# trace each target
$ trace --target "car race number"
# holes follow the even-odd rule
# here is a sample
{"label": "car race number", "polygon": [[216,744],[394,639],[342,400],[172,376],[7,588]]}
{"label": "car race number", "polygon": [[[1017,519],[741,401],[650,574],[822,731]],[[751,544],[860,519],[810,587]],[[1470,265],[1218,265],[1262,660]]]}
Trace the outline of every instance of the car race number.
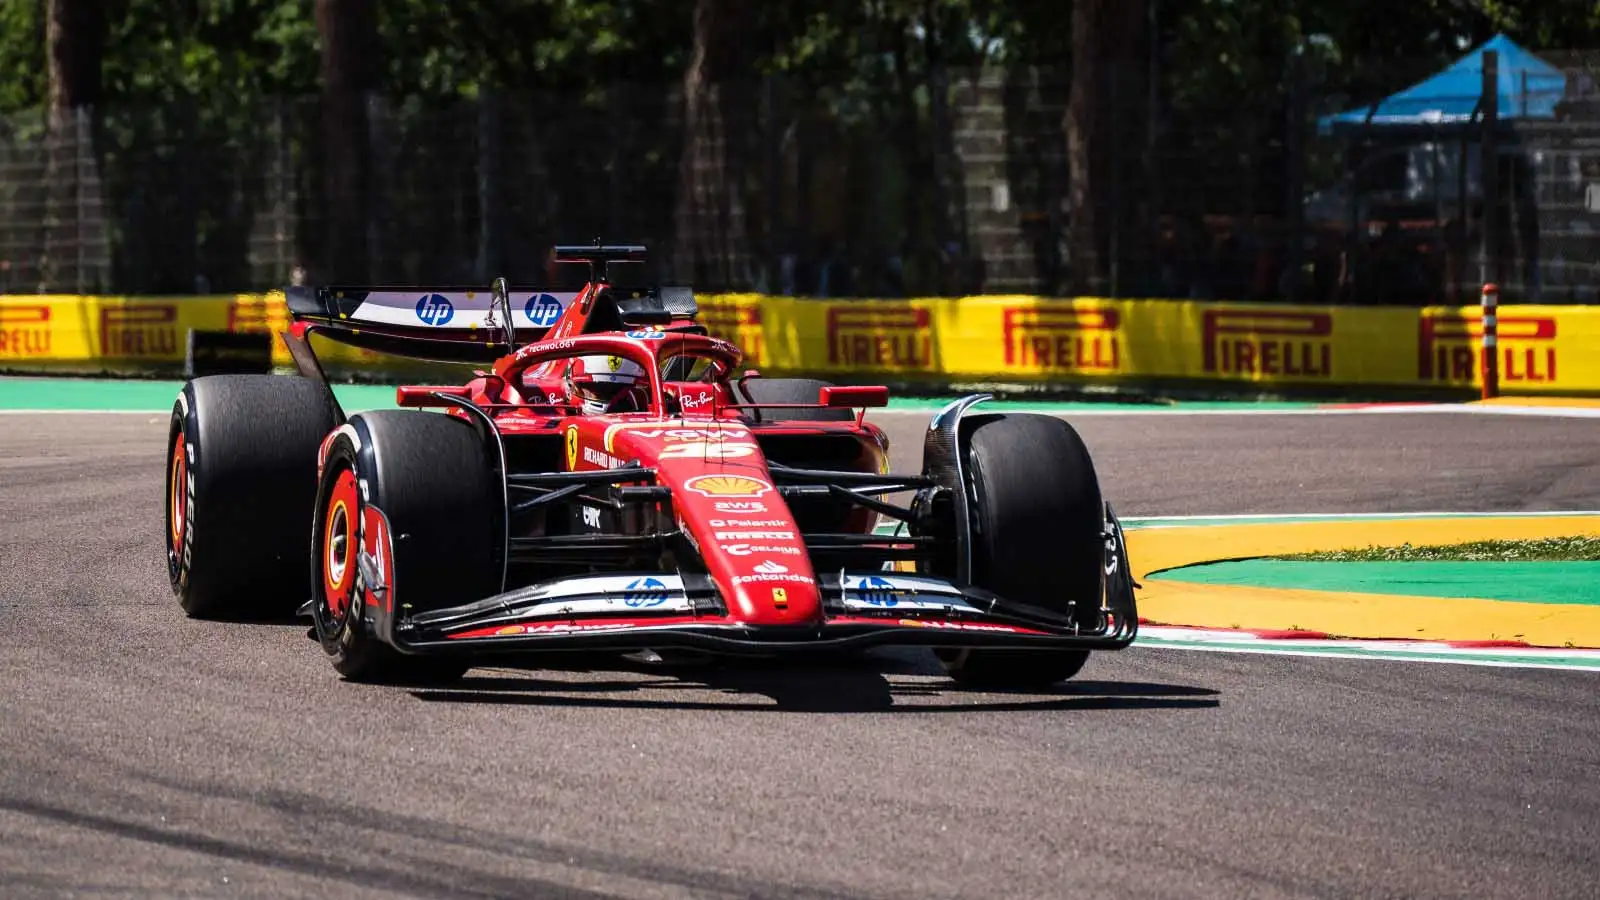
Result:
{"label": "car race number", "polygon": [[757,450],[757,445],[750,443],[692,441],[672,444],[663,448],[659,454],[660,459],[706,458],[725,459],[741,458],[753,455]]}

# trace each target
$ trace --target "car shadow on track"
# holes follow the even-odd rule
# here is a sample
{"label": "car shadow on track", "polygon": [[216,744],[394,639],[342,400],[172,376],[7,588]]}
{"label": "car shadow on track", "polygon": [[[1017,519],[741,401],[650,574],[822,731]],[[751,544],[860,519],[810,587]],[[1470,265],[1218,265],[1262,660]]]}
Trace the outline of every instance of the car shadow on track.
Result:
{"label": "car shadow on track", "polygon": [[[1068,681],[1044,691],[1004,692],[968,689],[943,678],[936,666],[905,658],[870,655],[857,660],[810,663],[736,662],[692,666],[622,663],[564,666],[561,671],[580,676],[569,680],[498,673],[478,668],[450,687],[411,690],[416,698],[434,702],[688,710],[732,710],[825,713],[941,713],[985,711],[1136,710],[1214,708],[1220,704],[1217,690],[1194,686],[1095,680]],[[601,677],[584,680],[585,672]],[[625,673],[646,677],[616,677]]]}

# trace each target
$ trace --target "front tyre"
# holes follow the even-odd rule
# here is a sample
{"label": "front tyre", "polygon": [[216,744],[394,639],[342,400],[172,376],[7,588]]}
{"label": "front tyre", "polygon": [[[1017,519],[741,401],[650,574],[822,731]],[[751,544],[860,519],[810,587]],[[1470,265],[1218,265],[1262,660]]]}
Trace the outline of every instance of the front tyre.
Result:
{"label": "front tyre", "polygon": [[[1072,617],[1081,628],[1098,629],[1103,593],[1104,508],[1094,466],[1083,440],[1067,422],[1049,415],[975,415],[966,420],[966,470],[972,498],[972,582],[998,595]],[[951,677],[965,685],[1003,688],[1040,688],[1066,680],[1077,674],[1088,660],[1088,650],[1025,650],[966,648],[935,651]]]}
{"label": "front tyre", "polygon": [[318,446],[336,423],[336,411],[324,386],[304,378],[268,375],[221,375],[196,378],[186,383],[174,404],[166,445],[165,528],[169,581],[182,609],[191,617],[213,619],[288,618],[304,600],[308,569],[303,537],[315,503]]}
{"label": "front tyre", "polygon": [[[312,540],[312,613],[318,638],[337,672],[352,681],[435,684],[459,679],[471,665],[466,659],[406,655],[380,640],[373,628],[379,615],[399,619],[409,614],[469,602],[497,593],[502,582],[497,549],[503,547],[502,500],[483,436],[472,423],[435,412],[393,410],[358,414],[332,440],[319,484]],[[367,572],[378,573],[377,583],[368,582]]]}

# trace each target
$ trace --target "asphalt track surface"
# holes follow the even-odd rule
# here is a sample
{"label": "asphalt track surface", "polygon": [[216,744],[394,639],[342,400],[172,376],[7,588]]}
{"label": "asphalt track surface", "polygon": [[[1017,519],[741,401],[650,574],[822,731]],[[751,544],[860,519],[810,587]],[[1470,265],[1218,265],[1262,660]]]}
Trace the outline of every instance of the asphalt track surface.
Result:
{"label": "asphalt track surface", "polygon": [[[1600,694],[1592,674],[1139,649],[1095,656],[1078,680],[1051,694],[981,694],[954,690],[919,653],[885,655],[860,666],[677,672],[477,670],[454,691],[422,691],[341,684],[301,626],[208,624],[183,618],[166,583],[160,538],[164,417],[55,415],[0,418],[0,680],[0,896],[221,897],[1184,897],[1593,896],[1600,866]],[[1081,419],[1109,495],[1124,515],[1600,508],[1600,420],[1441,415],[1110,417]],[[925,416],[889,417],[901,467],[915,467]]]}

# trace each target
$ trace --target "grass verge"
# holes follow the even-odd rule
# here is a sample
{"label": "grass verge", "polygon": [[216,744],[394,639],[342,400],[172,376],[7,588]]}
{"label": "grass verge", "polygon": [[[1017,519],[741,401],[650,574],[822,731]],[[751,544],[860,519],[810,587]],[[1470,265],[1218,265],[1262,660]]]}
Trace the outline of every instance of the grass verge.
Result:
{"label": "grass verge", "polygon": [[1534,561],[1600,561],[1600,536],[1584,535],[1526,540],[1495,540],[1446,545],[1415,546],[1409,543],[1398,546],[1322,551],[1276,557],[1281,560],[1342,562],[1467,561],[1527,562]]}

